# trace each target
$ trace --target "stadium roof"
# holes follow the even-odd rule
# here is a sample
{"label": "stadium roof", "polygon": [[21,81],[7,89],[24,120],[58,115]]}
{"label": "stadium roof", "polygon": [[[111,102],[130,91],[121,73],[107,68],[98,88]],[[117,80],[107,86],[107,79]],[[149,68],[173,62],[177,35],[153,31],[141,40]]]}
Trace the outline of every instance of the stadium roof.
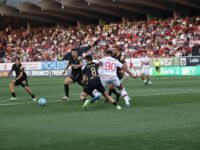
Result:
{"label": "stadium roof", "polygon": [[149,14],[153,16],[157,16],[168,13],[175,12],[173,11],[183,14],[187,15],[192,11],[200,12],[200,0],[7,0],[6,4],[0,7],[0,12],[1,16],[7,16],[17,18],[32,20],[44,22],[49,23],[67,22],[80,21],[90,20],[107,19],[115,17],[131,17]]}

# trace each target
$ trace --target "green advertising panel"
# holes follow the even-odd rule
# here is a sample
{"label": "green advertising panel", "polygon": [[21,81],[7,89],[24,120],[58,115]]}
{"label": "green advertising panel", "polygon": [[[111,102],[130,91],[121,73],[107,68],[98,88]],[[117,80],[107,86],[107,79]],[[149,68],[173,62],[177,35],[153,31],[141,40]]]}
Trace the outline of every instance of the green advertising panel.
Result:
{"label": "green advertising panel", "polygon": [[152,76],[187,76],[185,75],[193,76],[197,75],[196,76],[200,75],[200,66],[196,66],[194,67],[161,67],[160,72],[160,74],[158,75],[157,71],[156,73],[155,67],[150,68],[152,69]]}

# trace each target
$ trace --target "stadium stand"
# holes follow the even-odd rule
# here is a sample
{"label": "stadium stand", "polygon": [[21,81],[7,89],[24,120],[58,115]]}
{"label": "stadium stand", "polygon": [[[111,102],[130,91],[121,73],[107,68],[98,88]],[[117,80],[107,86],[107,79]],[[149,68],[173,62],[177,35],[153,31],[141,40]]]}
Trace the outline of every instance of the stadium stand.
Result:
{"label": "stadium stand", "polygon": [[[114,1],[96,0],[69,0],[65,1],[47,0],[36,0],[32,1],[26,0],[22,1],[16,0],[7,0],[6,5],[0,7],[0,12],[2,21],[0,24],[1,28],[3,27],[7,28],[0,33],[1,62],[11,62],[13,57],[17,55],[21,57],[23,61],[56,60],[62,60],[69,53],[71,49],[88,46],[96,42],[95,46],[88,52],[91,53],[101,53],[102,50],[109,49],[114,45],[119,45],[129,57],[140,57],[140,52],[144,50],[149,50],[154,57],[161,56],[186,56],[191,55],[192,47],[200,43],[200,18],[198,14],[200,7],[199,2],[194,0],[191,1],[185,0],[180,1],[176,0],[167,1],[161,0],[139,0],[118,0]],[[35,22],[43,24],[38,28],[34,29],[30,29],[30,22],[33,27]],[[190,14],[197,17],[187,17],[181,18],[181,14],[185,17],[184,13],[188,15]],[[54,27],[48,27],[48,25],[54,25]],[[27,28],[23,26],[27,23]],[[20,24],[23,28],[19,29]],[[12,29],[16,26],[17,30]],[[76,25],[71,26],[74,22]]]}

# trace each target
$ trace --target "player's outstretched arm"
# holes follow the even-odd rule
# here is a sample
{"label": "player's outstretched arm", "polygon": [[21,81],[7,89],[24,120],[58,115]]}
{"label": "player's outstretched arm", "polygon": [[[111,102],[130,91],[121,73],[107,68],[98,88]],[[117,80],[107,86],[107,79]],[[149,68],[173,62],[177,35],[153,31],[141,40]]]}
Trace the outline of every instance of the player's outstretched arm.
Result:
{"label": "player's outstretched arm", "polygon": [[64,75],[70,66],[71,65],[68,61],[68,63],[62,74]]}
{"label": "player's outstretched arm", "polygon": [[122,68],[123,70],[133,78],[137,78],[137,76],[134,76],[128,69],[127,65],[125,63]]}
{"label": "player's outstretched arm", "polygon": [[20,73],[18,77],[15,79],[18,80],[23,77],[24,69],[22,66],[20,69]]}
{"label": "player's outstretched arm", "polygon": [[18,80],[23,77],[23,72],[20,72],[20,75],[15,79]]}

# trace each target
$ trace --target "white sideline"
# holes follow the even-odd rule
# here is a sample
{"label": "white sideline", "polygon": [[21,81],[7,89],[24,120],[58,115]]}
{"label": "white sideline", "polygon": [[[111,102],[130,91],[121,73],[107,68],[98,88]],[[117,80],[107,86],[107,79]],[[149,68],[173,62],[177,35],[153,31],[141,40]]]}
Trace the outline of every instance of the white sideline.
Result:
{"label": "white sideline", "polygon": [[[165,93],[161,92],[163,93],[150,94],[136,95],[133,97],[143,97],[150,96],[154,96],[159,95],[157,96],[162,95],[172,95],[181,94],[196,93],[200,93],[199,89],[198,91],[193,91],[177,92]],[[23,105],[36,103],[38,102],[25,102],[23,103],[12,103],[0,104],[0,106],[8,106],[19,105]],[[56,100],[54,101],[46,101],[49,103],[61,102],[63,100]],[[77,101],[81,99],[74,99],[72,100],[71,100],[68,102],[73,101]],[[22,100],[31,100],[27,98],[22,98],[24,99],[19,99]],[[53,96],[45,96],[48,97],[58,97],[55,95]],[[3,102],[10,101],[8,100],[2,100],[4,101],[0,101]],[[73,95],[77,95],[79,94],[75,94]]]}

